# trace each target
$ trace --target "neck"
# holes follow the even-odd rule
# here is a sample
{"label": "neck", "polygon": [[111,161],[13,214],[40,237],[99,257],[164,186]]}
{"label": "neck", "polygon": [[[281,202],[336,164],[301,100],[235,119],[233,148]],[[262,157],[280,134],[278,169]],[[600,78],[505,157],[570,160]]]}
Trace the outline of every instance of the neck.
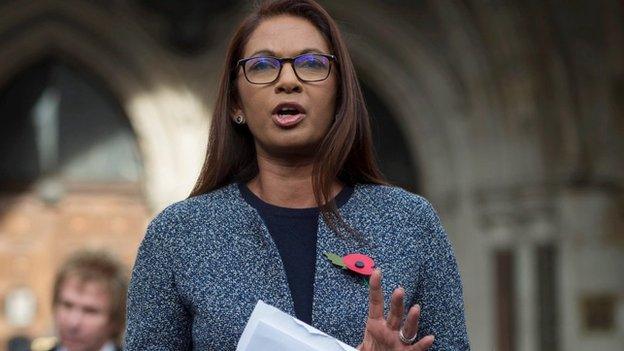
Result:
{"label": "neck", "polygon": [[[259,174],[247,184],[248,188],[257,196],[266,202],[277,206],[291,208],[309,208],[318,206],[314,195],[312,183],[312,173],[313,165],[312,160],[299,160],[295,161],[272,158],[270,156],[258,155],[257,158]],[[335,197],[340,191],[343,185],[335,179],[332,184],[331,198]]]}

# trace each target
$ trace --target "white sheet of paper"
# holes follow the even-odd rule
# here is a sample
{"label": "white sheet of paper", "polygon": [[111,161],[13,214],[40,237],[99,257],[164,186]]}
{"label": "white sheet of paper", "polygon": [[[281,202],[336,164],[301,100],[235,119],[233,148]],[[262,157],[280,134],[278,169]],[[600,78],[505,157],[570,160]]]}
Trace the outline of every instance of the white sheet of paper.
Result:
{"label": "white sheet of paper", "polygon": [[277,350],[284,351],[357,351],[356,349],[334,338],[262,301],[258,301],[239,340],[236,351],[273,351]]}

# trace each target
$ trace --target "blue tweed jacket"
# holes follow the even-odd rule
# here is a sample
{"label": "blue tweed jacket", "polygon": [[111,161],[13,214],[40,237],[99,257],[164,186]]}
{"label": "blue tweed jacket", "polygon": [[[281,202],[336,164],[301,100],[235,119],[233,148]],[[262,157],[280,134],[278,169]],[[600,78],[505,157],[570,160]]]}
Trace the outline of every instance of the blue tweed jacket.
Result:
{"label": "blue tweed jacket", "polygon": [[[257,211],[246,203],[235,183],[212,192],[184,200],[168,207],[153,220],[139,249],[128,293],[127,327],[124,350],[235,350],[237,342],[256,303],[260,299],[292,315],[294,310],[285,272],[275,244]],[[469,350],[465,324],[461,281],[451,245],[435,211],[425,199],[396,187],[373,185],[356,185],[352,197],[339,209],[345,221],[364,236],[371,244],[363,247],[332,232],[323,220],[319,219],[312,325],[355,347],[361,342],[367,316],[368,291],[361,279],[333,266],[322,254],[329,251],[340,255],[357,252],[371,256],[383,273],[382,283],[387,307],[393,289],[399,286],[405,287],[407,303],[422,305],[419,335],[433,334],[436,338],[432,350]]]}

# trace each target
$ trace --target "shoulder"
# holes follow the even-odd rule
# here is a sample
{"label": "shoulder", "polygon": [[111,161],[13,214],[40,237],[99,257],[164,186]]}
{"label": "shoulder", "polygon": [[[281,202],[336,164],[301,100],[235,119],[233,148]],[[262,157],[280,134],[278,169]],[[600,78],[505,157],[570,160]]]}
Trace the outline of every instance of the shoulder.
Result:
{"label": "shoulder", "polygon": [[408,191],[400,187],[394,186],[371,184],[358,184],[355,188],[353,199],[353,211],[366,213],[377,221],[389,223],[394,227],[407,227],[412,228],[417,227],[427,232],[436,231],[440,224],[439,218],[433,206],[425,197]]}
{"label": "shoulder", "polygon": [[238,205],[237,202],[240,201],[237,189],[235,184],[230,184],[205,194],[194,196],[174,203],[168,206],[158,214],[154,218],[153,222],[166,223],[175,223],[179,224],[182,221],[187,221],[199,216],[214,215],[218,214],[225,215],[229,212],[235,211]]}
{"label": "shoulder", "polygon": [[403,212],[407,212],[413,214],[419,214],[433,211],[432,205],[425,197],[408,191],[400,187],[387,185],[367,184],[359,184],[355,186],[357,197],[356,203],[361,206],[365,207],[378,208]]}
{"label": "shoulder", "polygon": [[241,211],[241,199],[235,184],[230,184],[205,194],[194,196],[172,204],[168,206],[154,217],[150,223],[148,229],[148,236],[159,237],[163,235],[166,237],[176,237],[175,233],[190,233],[200,229],[209,229],[208,227],[217,223],[222,224],[227,224],[235,215]]}

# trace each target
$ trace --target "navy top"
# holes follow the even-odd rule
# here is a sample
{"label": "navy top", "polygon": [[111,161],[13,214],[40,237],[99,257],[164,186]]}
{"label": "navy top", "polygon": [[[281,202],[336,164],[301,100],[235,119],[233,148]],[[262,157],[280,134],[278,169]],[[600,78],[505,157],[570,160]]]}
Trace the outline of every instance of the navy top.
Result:
{"label": "navy top", "polygon": [[[283,264],[294,304],[295,317],[311,325],[312,319],[312,310],[318,222],[319,211],[318,207],[297,209],[280,207],[267,203],[258,197],[243,183],[237,184],[245,201],[257,210],[268,229],[270,234],[276,245]],[[346,203],[353,192],[353,187],[345,186],[335,197],[336,205],[339,207]]]}

